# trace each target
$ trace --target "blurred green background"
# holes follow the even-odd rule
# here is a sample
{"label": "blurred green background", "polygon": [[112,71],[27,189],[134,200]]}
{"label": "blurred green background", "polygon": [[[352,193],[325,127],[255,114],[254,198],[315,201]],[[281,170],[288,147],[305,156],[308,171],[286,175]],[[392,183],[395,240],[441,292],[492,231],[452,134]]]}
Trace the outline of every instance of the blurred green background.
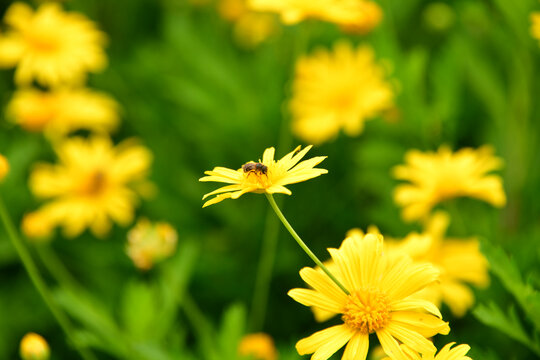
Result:
{"label": "blurred green background", "polygon": [[[443,143],[455,149],[492,144],[506,165],[501,172],[509,205],[501,211],[477,200],[457,200],[452,206],[452,216],[464,221],[452,223],[448,234],[465,237],[476,235],[485,240],[492,253],[507,261],[486,290],[476,291],[478,304],[495,303],[505,317],[518,321],[533,342],[538,333],[533,316],[519,305],[503,275],[517,270],[530,288],[540,288],[540,201],[539,42],[530,36],[530,12],[540,9],[540,3],[533,0],[380,1],[385,20],[367,36],[344,35],[333,25],[311,21],[287,27],[255,49],[240,48],[232,36],[232,25],[219,17],[214,3],[199,5],[173,0],[65,1],[67,9],[80,11],[93,20],[109,35],[109,67],[102,73],[90,76],[90,86],[113,95],[122,106],[122,127],[113,136],[115,141],[138,136],[154,155],[151,179],[160,191],[137,210],[139,215],[170,222],[180,234],[177,254],[148,273],[137,272],[124,250],[127,229],[116,226],[106,241],[97,240],[87,233],[73,241],[58,237],[49,245],[30,246],[36,259],[52,250],[86,291],[72,291],[54,286],[55,280],[41,267],[57,298],[81,330],[76,336],[94,346],[99,359],[234,359],[238,338],[245,332],[263,330],[274,337],[283,359],[300,359],[293,347],[297,340],[325,327],[315,322],[309,310],[286,296],[288,289],[304,286],[297,272],[302,266],[312,266],[309,259],[280,227],[265,321],[254,328],[250,319],[255,280],[269,209],[265,197],[251,194],[202,209],[201,196],[216,187],[212,184],[198,182],[204,171],[220,165],[236,169],[248,160],[258,160],[265,148],[278,145],[277,158],[292,150],[301,141],[287,136],[289,117],[284,102],[289,98],[294,60],[300,43],[308,36],[307,50],[327,46],[344,37],[355,43],[370,43],[379,58],[393,64],[391,76],[400,85],[397,100],[399,117],[367,121],[364,133],[355,139],[340,135],[338,139],[309,151],[311,156],[328,155],[322,165],[330,174],[291,187],[293,196],[277,195],[290,222],[321,258],[326,258],[326,247],[338,247],[348,229],[376,224],[386,236],[401,237],[418,227],[402,222],[391,195],[396,182],[389,173],[392,167],[401,163],[407,149],[435,150]],[[18,359],[18,342],[27,331],[39,332],[50,342],[53,360],[78,358],[33,287],[3,229],[0,233],[0,359]],[[56,161],[51,147],[41,134],[27,133],[6,120],[0,119],[0,150],[10,161],[12,170],[0,190],[17,224],[24,213],[39,206],[26,187],[30,170],[36,161]],[[521,337],[503,333],[498,327],[516,333],[511,326],[490,326],[471,314],[456,320],[444,306],[443,317],[450,322],[451,334],[434,338],[438,347],[451,341],[470,344],[473,359],[537,359]],[[12,70],[0,72],[0,101],[4,108],[14,90]],[[5,0],[0,7],[1,15],[9,5]],[[202,314],[191,308],[196,303]]]}

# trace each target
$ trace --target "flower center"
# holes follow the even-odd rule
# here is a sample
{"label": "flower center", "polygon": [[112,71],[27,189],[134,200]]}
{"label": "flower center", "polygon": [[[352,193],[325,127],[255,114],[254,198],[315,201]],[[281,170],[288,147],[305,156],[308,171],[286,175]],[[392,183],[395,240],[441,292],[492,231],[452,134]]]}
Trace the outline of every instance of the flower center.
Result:
{"label": "flower center", "polygon": [[48,31],[39,32],[35,31],[28,31],[25,35],[27,42],[32,49],[38,52],[43,52],[48,53],[56,51],[59,47],[59,43],[57,38],[52,34]]}
{"label": "flower center", "polygon": [[248,162],[242,166],[244,174],[244,179],[245,183],[261,188],[267,188],[270,186],[270,182],[268,178],[268,167],[262,163]]}
{"label": "flower center", "polygon": [[98,170],[89,176],[87,180],[81,187],[81,193],[88,196],[95,196],[101,193],[105,187],[106,183],[106,178],[103,172]]}
{"label": "flower center", "polygon": [[357,291],[350,294],[343,311],[342,319],[349,327],[357,330],[364,334],[369,334],[385,327],[391,319],[389,302],[387,296],[376,289],[369,288]]}

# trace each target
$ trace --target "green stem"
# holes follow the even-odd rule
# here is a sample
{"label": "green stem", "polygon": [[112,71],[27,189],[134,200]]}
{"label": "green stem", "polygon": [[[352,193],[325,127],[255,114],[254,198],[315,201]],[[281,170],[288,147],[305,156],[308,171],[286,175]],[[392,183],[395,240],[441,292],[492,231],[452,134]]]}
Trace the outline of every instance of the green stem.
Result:
{"label": "green stem", "polygon": [[28,250],[25,246],[20,238],[1,198],[0,199],[0,217],[5,227],[9,238],[17,252],[25,269],[27,272],[33,284],[49,309],[60,326],[72,344],[84,360],[95,360],[97,359],[89,349],[79,346],[75,338],[73,338],[74,330],[68,318],[57,305],[54,301],[52,296],[37,268]]}
{"label": "green stem", "polygon": [[78,291],[82,289],[81,285],[77,281],[69,272],[64,265],[57,256],[56,254],[51,248],[49,244],[36,244],[37,253],[45,267],[48,271],[56,280],[61,285],[74,290]]}
{"label": "green stem", "polygon": [[188,320],[191,324],[200,341],[201,349],[205,352],[208,359],[215,360],[219,360],[220,358],[213,340],[215,338],[210,324],[196,303],[186,291],[182,300],[181,305]]}
{"label": "green stem", "polygon": [[309,248],[303,241],[295,231],[285,217],[277,205],[274,199],[272,194],[265,193],[266,196],[270,204],[274,211],[285,227],[303,250],[330,278],[340,289],[348,295],[350,294],[349,292],[337,279],[317,257]]}

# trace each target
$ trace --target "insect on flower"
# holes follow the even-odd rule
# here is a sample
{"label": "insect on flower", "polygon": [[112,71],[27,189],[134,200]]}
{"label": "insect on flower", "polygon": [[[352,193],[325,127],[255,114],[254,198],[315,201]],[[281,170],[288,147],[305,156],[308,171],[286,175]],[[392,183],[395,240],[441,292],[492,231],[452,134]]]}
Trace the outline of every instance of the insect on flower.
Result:
{"label": "insect on flower", "polygon": [[258,174],[262,174],[267,175],[268,167],[265,165],[259,162],[255,163],[256,162],[248,162],[242,166],[244,173],[247,173],[254,172]]}

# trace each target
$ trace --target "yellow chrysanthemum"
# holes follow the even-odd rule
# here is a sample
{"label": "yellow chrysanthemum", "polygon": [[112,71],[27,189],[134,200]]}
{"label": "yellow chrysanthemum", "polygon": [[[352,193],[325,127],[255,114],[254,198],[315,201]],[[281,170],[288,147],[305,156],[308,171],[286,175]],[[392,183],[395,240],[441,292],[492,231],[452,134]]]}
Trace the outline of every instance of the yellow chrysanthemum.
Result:
{"label": "yellow chrysanthemum", "polygon": [[9,163],[6,158],[2,155],[0,153],[0,181],[1,181],[5,178],[9,171]]}
{"label": "yellow chrysanthemum", "polygon": [[471,148],[465,148],[453,153],[449,147],[441,146],[437,152],[428,152],[424,153],[417,150],[410,150],[405,156],[406,165],[396,166],[393,171],[394,177],[411,183],[397,186],[394,193],[394,200],[398,205],[403,207],[402,215],[405,220],[409,221],[422,219],[427,217],[434,206],[440,202],[452,198],[465,196],[477,198],[498,207],[505,206],[506,198],[502,185],[502,180],[500,176],[487,173],[502,168],[502,160],[494,156],[492,147],[484,146],[476,150]]}
{"label": "yellow chrysanthemum", "polygon": [[296,65],[295,76],[293,84],[293,97],[290,104],[293,120],[293,131],[299,137],[307,141],[318,144],[334,138],[342,128],[348,136],[355,136],[363,132],[364,122],[393,107],[394,91],[392,85],[385,80],[385,71],[383,67],[375,62],[373,50],[367,46],[361,46],[355,49],[349,43],[341,42],[335,46],[332,53],[322,49],[310,56],[301,58]]}
{"label": "yellow chrysanthemum", "polygon": [[41,335],[34,333],[27,333],[22,339],[20,345],[20,355],[23,360],[48,360],[50,356],[50,351],[49,346],[45,339]]}
{"label": "yellow chrysanthemum", "polygon": [[177,239],[177,232],[170,224],[162,222],[152,223],[144,218],[139,220],[133,229],[128,232],[128,242],[126,250],[128,255],[132,260],[137,268],[144,270],[150,270],[154,264],[172,255],[176,249]]}
{"label": "yellow chrysanthemum", "polygon": [[12,120],[28,131],[42,131],[51,137],[58,137],[79,129],[86,129],[102,133],[106,133],[115,129],[119,122],[118,105],[112,98],[105,94],[87,89],[73,89],[63,88],[49,92],[45,92],[35,89],[27,89],[16,91],[8,106],[7,113]]}
{"label": "yellow chrysanthemum", "polygon": [[531,26],[531,34],[535,39],[540,40],[540,12],[535,12],[530,15],[532,25]]}
{"label": "yellow chrysanthemum", "polygon": [[382,20],[382,12],[379,6],[375,2],[364,0],[248,0],[249,7],[256,11],[279,13],[284,24],[295,24],[306,19],[312,18],[334,23],[345,28],[343,29],[358,32],[367,32],[377,25]]}
{"label": "yellow chrysanthemum", "polygon": [[204,207],[220,202],[225,199],[237,199],[244,194],[249,192],[274,194],[275,193],[283,193],[291,196],[291,191],[284,186],[308,180],[328,172],[327,169],[313,168],[324,160],[327,156],[320,156],[299,162],[306,154],[310,150],[312,146],[308,146],[300,151],[300,145],[295,150],[286,155],[280,160],[274,160],[275,149],[272,147],[265,150],[263,154],[263,158],[257,162],[251,161],[245,164],[238,170],[234,170],[222,167],[216,167],[211,171],[205,171],[206,176],[198,180],[203,181],[221,182],[231,184],[223,187],[204,195],[203,200],[208,197],[214,195],[218,195],[204,203]]}
{"label": "yellow chrysanthemum", "polygon": [[343,323],[318,332],[298,342],[296,347],[300,355],[313,354],[311,360],[326,360],[347,343],[342,359],[347,360],[365,360],[369,349],[369,335],[375,332],[387,356],[393,359],[406,359],[405,354],[400,347],[400,343],[406,344],[419,353],[426,354],[435,353],[436,349],[427,338],[439,333],[445,334],[449,332],[448,324],[440,319],[441,315],[437,307],[426,300],[414,299],[409,297],[438,279],[439,271],[429,264],[414,264],[407,255],[390,257],[383,251],[383,239],[381,235],[368,234],[361,239],[346,238],[339,249],[328,249],[337,269],[335,275],[349,291],[349,295],[345,294],[329,277],[313,268],[303,268],[300,272],[302,279],[314,289],[294,289],[288,292],[292,298],[306,306],[313,306],[335,314],[340,314]]}
{"label": "yellow chrysanthemum", "polygon": [[268,334],[262,333],[254,333],[246,335],[242,338],[238,347],[238,352],[241,357],[248,357],[249,359],[260,360],[277,360],[278,355],[273,339]]}
{"label": "yellow chrysanthemum", "polygon": [[138,200],[136,185],[143,186],[153,156],[149,150],[133,141],[127,141],[115,147],[109,139],[104,137],[95,137],[88,139],[77,137],[64,140],[54,148],[60,160],[59,164],[39,164],[30,175],[30,190],[39,198],[52,200],[36,211],[26,216],[22,227],[28,235],[44,237],[56,226],[62,226],[67,237],[75,237],[88,228],[97,236],[104,236],[110,229],[112,220],[123,225],[129,224],[133,218],[134,208]]}
{"label": "yellow chrysanthemum", "polygon": [[[403,351],[407,353],[407,360],[473,360],[466,355],[470,349],[470,345],[462,344],[450,349],[456,343],[449,343],[440,350],[438,354],[433,354],[421,355],[402,344]],[[381,360],[392,360],[388,356]]]}
{"label": "yellow chrysanthemum", "polygon": [[447,304],[454,315],[460,317],[465,315],[466,311],[471,308],[474,302],[474,294],[466,284],[472,284],[479,287],[485,287],[489,284],[488,262],[479,249],[479,243],[477,239],[463,239],[445,238],[445,234],[449,224],[449,217],[447,213],[440,211],[434,214],[429,221],[423,234],[412,233],[400,242],[395,243],[391,242],[386,243],[391,251],[406,252],[414,261],[431,263],[441,271],[440,282],[431,285],[417,294],[418,297],[431,301],[438,306],[443,302]]}
{"label": "yellow chrysanthemum", "polygon": [[5,15],[4,22],[12,29],[0,37],[0,66],[7,67],[16,66],[15,80],[18,85],[29,85],[34,79],[44,86],[57,86],[63,84],[80,84],[84,82],[87,71],[97,71],[103,69],[107,62],[103,47],[106,40],[105,34],[98,30],[94,23],[81,14],[72,12],[64,12],[58,3],[43,3],[36,12],[26,4],[18,2],[11,5]]}

